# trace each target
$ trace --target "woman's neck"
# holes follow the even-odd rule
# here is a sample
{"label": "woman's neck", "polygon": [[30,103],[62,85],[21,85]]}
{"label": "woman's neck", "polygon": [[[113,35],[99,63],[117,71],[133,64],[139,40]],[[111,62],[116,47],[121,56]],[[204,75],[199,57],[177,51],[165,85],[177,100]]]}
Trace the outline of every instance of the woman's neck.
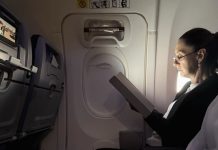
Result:
{"label": "woman's neck", "polygon": [[206,79],[210,76],[214,74],[210,69],[206,68],[202,69],[204,68],[199,69],[197,70],[196,74],[191,77],[191,83],[193,84],[200,83]]}

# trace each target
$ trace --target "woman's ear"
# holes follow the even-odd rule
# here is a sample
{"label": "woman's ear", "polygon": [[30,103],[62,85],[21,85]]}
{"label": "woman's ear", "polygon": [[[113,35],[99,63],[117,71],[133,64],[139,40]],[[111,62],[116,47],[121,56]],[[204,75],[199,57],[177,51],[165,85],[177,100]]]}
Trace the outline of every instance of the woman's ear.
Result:
{"label": "woman's ear", "polygon": [[197,59],[198,63],[200,63],[205,59],[206,55],[206,49],[204,48],[202,48],[198,50],[197,55]]}

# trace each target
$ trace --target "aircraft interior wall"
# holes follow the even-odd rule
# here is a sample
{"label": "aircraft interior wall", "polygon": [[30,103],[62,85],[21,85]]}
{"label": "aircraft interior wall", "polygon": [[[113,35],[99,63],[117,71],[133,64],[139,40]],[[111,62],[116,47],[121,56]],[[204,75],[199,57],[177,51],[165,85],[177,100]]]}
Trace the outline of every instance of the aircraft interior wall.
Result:
{"label": "aircraft interior wall", "polygon": [[[119,147],[118,134],[119,130],[137,130],[135,131],[151,130],[143,126],[140,116],[130,111],[128,106],[124,103],[116,104],[112,105],[112,111],[104,111],[101,104],[96,103],[96,105],[88,104],[86,109],[83,102],[79,101],[83,94],[81,90],[78,96],[73,89],[77,89],[78,83],[80,89],[84,89],[82,81],[77,81],[83,77],[83,66],[88,63],[95,64],[99,63],[102,68],[110,66],[112,61],[119,65],[118,70],[123,68],[127,75],[149,99],[159,111],[165,112],[176,93],[177,72],[173,65],[174,48],[177,40],[184,32],[194,27],[204,27],[213,32],[218,32],[218,23],[216,15],[218,12],[218,1],[212,0],[130,0],[130,9],[89,9],[79,8],[76,1],[70,0],[55,1],[51,0],[37,0],[39,1],[23,0],[18,1],[10,0],[0,0],[3,4],[23,21],[29,30],[30,34],[41,34],[65,56],[65,65],[66,81],[64,94],[56,121],[54,129],[42,143],[41,150],[83,150],[81,149],[93,150],[102,146],[115,147]],[[91,48],[80,41],[77,35],[81,26],[76,25],[87,19],[92,19],[96,17],[101,19],[100,14],[113,19],[114,15],[119,15],[122,20],[130,20],[130,26],[134,26],[134,30],[130,27],[131,31],[136,31],[144,41],[132,45],[128,54],[125,54],[125,42],[123,47],[115,46],[110,46],[105,48],[105,53],[97,48]],[[130,50],[134,50],[138,45],[142,46],[143,64],[145,69],[142,76],[134,75],[134,63],[130,61],[134,54]],[[134,24],[134,19],[141,23],[140,25]],[[137,79],[145,78],[142,84]],[[137,40],[137,34],[132,38],[130,40]],[[146,34],[139,34],[142,30]],[[135,125],[134,122],[139,122],[139,125]],[[89,67],[86,71],[92,71]],[[123,109],[116,109],[120,106]],[[89,103],[93,101],[84,101]],[[105,132],[103,126],[107,129]],[[77,61],[73,62],[72,58]],[[105,58],[104,54],[108,54]],[[84,117],[82,121],[80,117]],[[85,122],[86,118],[88,122]],[[124,114],[129,113],[130,115]]]}

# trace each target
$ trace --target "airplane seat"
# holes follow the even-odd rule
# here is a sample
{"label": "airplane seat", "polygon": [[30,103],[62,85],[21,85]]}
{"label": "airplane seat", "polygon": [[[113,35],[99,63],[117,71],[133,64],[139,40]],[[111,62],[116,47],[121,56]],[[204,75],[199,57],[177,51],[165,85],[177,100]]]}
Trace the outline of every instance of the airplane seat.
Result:
{"label": "airplane seat", "polygon": [[36,134],[40,132],[46,132],[51,129],[54,125],[58,110],[61,98],[62,98],[64,84],[63,67],[63,60],[61,55],[49,44],[47,40],[40,35],[33,35],[31,38],[32,44],[33,56],[32,63],[39,68],[37,74],[31,76],[31,85],[28,92],[28,96],[25,103],[25,106],[19,126],[19,131],[20,135],[24,137],[28,135]]}
{"label": "airplane seat", "polygon": [[31,37],[32,45],[32,54],[33,58],[31,63],[35,65],[38,69],[37,73],[33,75],[33,74],[29,76],[30,80],[29,86],[25,100],[23,108],[19,122],[19,125],[17,130],[18,140],[8,143],[5,150],[26,149],[36,150],[40,150],[41,142],[48,134],[52,129],[54,125],[63,91],[64,82],[63,81],[64,78],[63,73],[63,64],[61,56],[42,36],[38,35],[34,35]]}
{"label": "airplane seat", "polygon": [[24,24],[23,24],[5,7],[1,3],[0,8],[0,94],[0,140],[0,145],[9,141],[15,141],[18,137],[16,133],[18,127],[19,121],[23,108],[23,107],[29,86],[30,78],[27,76],[37,72],[37,68],[31,65],[31,61],[32,57],[31,52],[31,46],[30,37]]}
{"label": "airplane seat", "polygon": [[187,148],[187,150],[193,150],[206,149],[213,150],[218,149],[218,134],[217,130],[218,126],[218,95],[209,106],[206,113],[200,130],[198,133],[192,140],[189,144]]}

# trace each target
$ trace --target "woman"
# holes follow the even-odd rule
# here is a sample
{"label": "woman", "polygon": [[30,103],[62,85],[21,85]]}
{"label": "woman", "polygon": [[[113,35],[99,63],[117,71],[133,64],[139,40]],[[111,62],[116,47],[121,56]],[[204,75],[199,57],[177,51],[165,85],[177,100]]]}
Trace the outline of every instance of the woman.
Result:
{"label": "woman", "polygon": [[173,102],[169,106],[168,110],[164,115],[154,110],[145,120],[161,137],[163,146],[186,147],[187,145],[200,129],[205,113],[209,104],[211,103],[218,93],[218,76],[216,75],[216,71],[218,55],[218,34],[213,34],[209,31],[205,29],[201,28],[195,28],[190,30],[185,33],[180,37],[176,46],[175,51],[174,65],[182,76],[189,78],[191,81],[186,84],[183,88],[176,96]]}
{"label": "woman", "polygon": [[182,76],[189,78],[191,81],[186,84],[183,88],[176,96],[173,102],[169,106],[167,111],[164,115],[155,110],[153,110],[149,116],[145,120],[150,126],[161,137],[163,146],[170,147],[176,147],[185,148],[192,139],[197,133],[200,129],[204,116],[208,106],[218,94],[218,74],[217,76],[216,71],[218,56],[218,34],[213,34],[209,31],[205,29],[201,28],[195,28],[188,31],[181,36],[178,41],[176,45],[175,52],[174,65]]}

